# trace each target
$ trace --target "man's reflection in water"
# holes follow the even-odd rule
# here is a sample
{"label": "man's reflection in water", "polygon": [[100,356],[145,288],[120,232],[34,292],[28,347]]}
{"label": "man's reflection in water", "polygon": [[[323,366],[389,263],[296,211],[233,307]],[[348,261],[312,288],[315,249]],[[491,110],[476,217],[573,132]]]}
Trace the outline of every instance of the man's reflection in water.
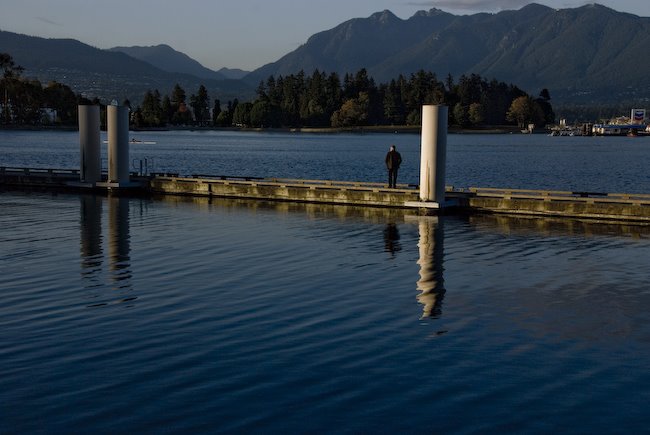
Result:
{"label": "man's reflection in water", "polygon": [[80,198],[80,221],[81,241],[80,245],[81,259],[81,277],[86,283],[86,287],[95,287],[99,285],[99,279],[98,275],[101,271],[102,259],[102,229],[101,225],[102,205],[102,198],[92,195],[82,195]]}
{"label": "man's reflection in water", "polygon": [[385,252],[390,252],[394,257],[394,254],[402,249],[400,241],[400,236],[399,231],[395,223],[388,223],[384,229],[383,236],[384,234]]}
{"label": "man's reflection in water", "polygon": [[114,196],[109,196],[108,200],[109,210],[109,224],[108,245],[111,276],[113,281],[118,288],[129,288],[131,275],[130,266],[130,242],[129,219],[129,199],[124,197]]}
{"label": "man's reflection in water", "polygon": [[444,287],[443,268],[444,243],[443,220],[437,217],[423,216],[418,218],[419,234],[419,259],[417,263],[420,267],[419,273],[420,277],[417,283],[417,289],[420,293],[417,296],[417,301],[424,305],[422,318],[433,317],[437,317],[441,315],[441,309],[445,291]]}

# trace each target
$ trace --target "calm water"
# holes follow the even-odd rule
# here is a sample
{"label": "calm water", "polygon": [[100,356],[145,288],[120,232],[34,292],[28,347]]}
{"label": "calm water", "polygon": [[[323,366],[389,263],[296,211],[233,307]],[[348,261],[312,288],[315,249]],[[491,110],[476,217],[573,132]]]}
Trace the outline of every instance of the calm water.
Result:
{"label": "calm water", "polygon": [[[650,370],[650,276],[647,271],[650,243],[650,228],[555,220],[473,216],[419,217],[395,210],[181,198],[154,200],[0,191],[0,433],[504,433],[644,433],[650,431]],[[418,136],[394,135],[339,136],[287,135],[242,135],[213,150],[203,133],[158,133],[157,169],[193,173],[225,173],[343,179],[384,179],[374,169],[375,154],[381,159],[391,138],[409,159],[417,157]],[[585,189],[618,182],[622,192],[641,185],[649,193],[647,175],[627,168],[628,158],[643,166],[644,140],[603,142],[577,137],[560,147],[550,138],[539,142],[555,151],[546,161],[560,162],[562,153],[588,156],[585,143],[597,148],[620,173],[584,164],[586,173],[598,173]],[[48,135],[0,132],[0,165],[75,167],[76,154],[75,134]],[[459,185],[485,185],[509,180],[503,168],[488,175],[482,169],[490,161],[520,152],[509,137],[478,137],[486,152],[467,137],[451,136],[451,177],[465,177]],[[174,159],[171,146],[160,143],[167,135],[197,140]],[[542,151],[528,138],[520,161],[532,162]],[[531,177],[509,183],[537,187],[559,180]],[[7,135],[33,139],[9,153]],[[614,160],[623,147],[633,156]],[[504,166],[523,171],[508,160]]]}
{"label": "calm water", "polygon": [[[398,182],[419,184],[420,136],[413,134],[350,134],[328,135],[276,133],[272,134],[228,132],[181,132],[133,132],[131,137],[157,143],[131,146],[131,158],[138,161],[146,158],[156,172],[176,172],[184,175],[197,174],[366,181],[385,181],[386,177],[383,160],[390,144],[396,144],[404,159]],[[512,135],[449,135],[448,143],[447,184],[459,187],[488,187],[568,190],[619,193],[650,193],[650,137],[629,138],[561,137],[516,134]],[[77,132],[10,132],[0,130],[0,166],[63,168],[79,168],[79,141]]]}

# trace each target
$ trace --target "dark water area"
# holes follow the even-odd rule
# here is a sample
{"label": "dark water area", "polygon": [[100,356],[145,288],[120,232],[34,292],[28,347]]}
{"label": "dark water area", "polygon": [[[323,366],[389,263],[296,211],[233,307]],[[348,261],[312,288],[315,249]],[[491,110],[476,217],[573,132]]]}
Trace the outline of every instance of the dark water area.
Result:
{"label": "dark water area", "polygon": [[494,217],[419,217],[392,210],[199,199],[152,200],[88,196],[11,193],[0,193],[0,423],[2,433],[136,433],[140,432],[295,433],[468,433],[485,432],[642,433],[650,427],[646,406],[650,398],[650,278],[646,270],[650,253],[650,228],[613,226],[572,221]]}
{"label": "dark water area", "polygon": [[[194,131],[170,131],[166,132],[131,132],[131,138],[157,143],[130,145],[130,152],[134,170],[139,169],[138,161],[146,159],[153,171],[178,173],[182,175],[198,174],[382,182],[387,181],[383,160],[390,145],[395,144],[404,158],[398,181],[402,183],[419,184],[420,137],[416,134],[319,134]],[[614,193],[650,193],[650,137],[550,137],[542,135],[473,135],[452,134],[448,137],[447,160],[447,184],[459,187],[487,187],[587,191]],[[29,132],[0,130],[0,166],[60,168],[79,168],[79,141],[77,132]],[[103,165],[106,170],[107,161],[103,144]]]}
{"label": "dark water area", "polygon": [[[0,433],[645,433],[649,431],[650,360],[650,227],[550,219],[477,216],[418,217],[402,210],[174,197],[154,199],[0,191]],[[139,134],[138,138],[159,143],[132,147],[132,158],[155,155],[156,171],[383,181],[381,162],[389,144],[395,142],[406,159],[400,181],[416,180],[419,139],[416,135],[315,135],[166,132]],[[494,186],[650,192],[645,168],[650,149],[643,138],[565,138],[456,135],[449,138],[448,184]],[[78,140],[75,133],[0,132],[0,166],[77,168]]]}

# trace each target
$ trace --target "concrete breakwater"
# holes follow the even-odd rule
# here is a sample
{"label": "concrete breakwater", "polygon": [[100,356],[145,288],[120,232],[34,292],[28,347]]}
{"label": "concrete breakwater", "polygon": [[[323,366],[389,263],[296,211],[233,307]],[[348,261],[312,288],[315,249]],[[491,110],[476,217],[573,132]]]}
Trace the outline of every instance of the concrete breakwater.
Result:
{"label": "concrete breakwater", "polygon": [[480,188],[467,188],[447,192],[447,197],[458,198],[462,209],[476,213],[484,212],[491,213],[504,213],[514,215],[528,215],[588,219],[611,221],[634,222],[650,224],[650,194],[629,194],[585,192],[508,189]]}
{"label": "concrete breakwater", "polygon": [[152,194],[166,194],[199,195],[246,199],[339,204],[376,207],[404,207],[406,202],[418,200],[419,191],[412,186],[401,185],[397,189],[387,188],[387,184],[322,180],[279,179],[275,178],[260,179],[247,179],[235,177],[183,177],[158,176],[151,179],[149,187]]}
{"label": "concrete breakwater", "polygon": [[446,186],[444,208],[440,209],[437,203],[420,202],[418,185],[400,185],[395,189],[389,189],[386,184],[362,182],[197,175],[183,178],[175,174],[156,174],[145,177],[131,174],[129,186],[116,188],[109,183],[100,182],[91,187],[79,182],[79,171],[60,169],[11,168],[0,167],[0,187],[24,189],[43,189],[55,191],[68,191],[95,192],[100,194],[141,195],[167,195],[196,196],[252,200],[336,204],[363,207],[382,207],[408,209],[420,214],[444,213],[500,213],[516,215],[545,216],[612,221],[631,222],[650,225],[650,194],[624,194],[589,192],[480,188],[461,188]]}

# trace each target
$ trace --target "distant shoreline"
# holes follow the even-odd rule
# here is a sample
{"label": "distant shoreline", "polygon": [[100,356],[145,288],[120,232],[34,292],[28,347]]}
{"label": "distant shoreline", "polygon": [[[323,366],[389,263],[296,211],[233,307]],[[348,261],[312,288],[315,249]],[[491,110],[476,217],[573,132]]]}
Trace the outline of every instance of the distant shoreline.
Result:
{"label": "distant shoreline", "polygon": [[[421,131],[421,126],[366,126],[342,128],[322,127],[271,128],[235,127],[171,127],[162,130],[200,130],[231,131],[254,132],[272,132],[299,133],[329,134],[352,133],[360,134],[371,133],[419,134]],[[489,126],[491,127],[471,128],[448,127],[448,134],[503,134],[520,133],[520,128],[515,126]],[[137,129],[132,131],[156,131],[156,129],[148,129]]]}
{"label": "distant shoreline", "polygon": [[[357,134],[373,133],[416,134],[420,134],[421,130],[421,126],[367,126],[348,128],[314,127],[286,128],[260,128],[238,127],[210,127],[188,126],[172,126],[168,127],[133,128],[129,131],[137,132],[170,131],[222,131],[245,132],[272,132],[297,133],[328,134],[350,133]],[[449,127],[448,134],[503,134],[520,133],[520,129],[515,126],[495,126],[471,129],[454,127]],[[78,127],[74,126],[0,126],[0,131],[4,130],[11,131],[78,131]]]}

